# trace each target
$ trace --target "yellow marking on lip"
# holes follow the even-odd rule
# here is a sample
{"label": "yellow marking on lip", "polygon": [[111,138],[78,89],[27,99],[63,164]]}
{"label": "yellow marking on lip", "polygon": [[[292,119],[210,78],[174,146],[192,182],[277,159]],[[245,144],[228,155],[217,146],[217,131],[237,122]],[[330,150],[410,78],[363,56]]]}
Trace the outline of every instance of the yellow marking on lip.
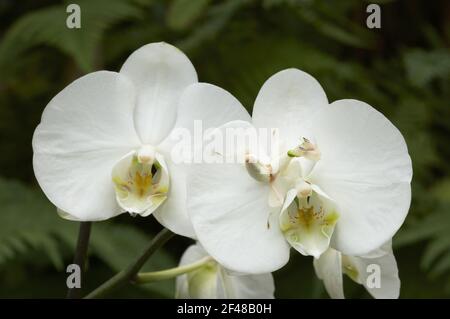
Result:
{"label": "yellow marking on lip", "polygon": [[295,214],[289,214],[289,223],[281,225],[281,231],[285,232],[292,229],[297,229],[303,226],[305,231],[313,231],[315,227],[319,226],[324,227],[333,227],[337,222],[339,218],[339,214],[334,211],[331,212],[326,215],[322,207],[317,211],[314,210],[314,206],[307,207],[297,208]]}
{"label": "yellow marking on lip", "polygon": [[[134,156],[130,159],[125,159],[117,165],[113,170],[112,182],[113,181],[117,199],[120,206],[131,213],[141,214],[145,212],[147,215],[156,209],[167,197],[167,193],[169,189],[167,172],[163,168],[158,162],[151,163],[140,163]],[[128,160],[131,162],[124,162]]]}
{"label": "yellow marking on lip", "polygon": [[134,177],[134,181],[137,192],[140,197],[143,197],[152,185],[152,178],[151,174],[143,174],[142,176],[140,172],[136,172]]}
{"label": "yellow marking on lip", "polygon": [[296,221],[302,224],[308,229],[312,226],[311,225],[314,221],[315,214],[313,205],[312,207],[307,207],[299,209],[297,214],[294,218],[296,219]]}
{"label": "yellow marking on lip", "polygon": [[332,212],[325,216],[324,221],[325,224],[328,225],[332,225],[336,224],[336,223],[339,218],[339,214],[335,211]]}

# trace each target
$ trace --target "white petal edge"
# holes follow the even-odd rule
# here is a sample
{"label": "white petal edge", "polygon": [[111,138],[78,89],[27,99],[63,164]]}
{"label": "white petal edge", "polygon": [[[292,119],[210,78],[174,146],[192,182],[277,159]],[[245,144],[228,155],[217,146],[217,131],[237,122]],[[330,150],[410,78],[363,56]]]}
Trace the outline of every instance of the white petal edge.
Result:
{"label": "white petal edge", "polygon": [[267,274],[249,275],[228,275],[231,287],[232,287],[235,299],[274,299],[275,286],[273,277],[271,273],[265,273]]}
{"label": "white petal edge", "polygon": [[100,71],[84,76],[70,84],[52,99],[44,110],[41,121],[33,136],[33,167],[38,182],[46,195],[55,206],[79,220],[88,221],[103,220],[114,216],[123,211],[116,203],[111,177],[112,167],[121,157],[141,144],[134,128],[133,117],[136,96],[133,84],[125,77],[116,72]]}
{"label": "white petal edge", "polygon": [[194,142],[206,135],[212,130],[230,121],[239,120],[250,122],[251,118],[249,114],[237,99],[224,89],[207,83],[194,83],[186,88],[180,98],[179,103],[176,124],[170,133],[160,144],[158,148],[163,150],[171,159],[174,163],[187,163],[195,160],[194,155],[195,147]]}
{"label": "white petal edge", "polygon": [[169,197],[159,210],[154,214],[158,221],[166,227],[178,234],[189,237],[194,238],[196,237],[187,213],[186,200],[186,178],[188,168],[187,164],[181,158],[175,147],[179,147],[179,151],[187,152],[187,160],[192,161],[194,148],[191,143],[194,136],[194,122],[199,120],[200,125],[199,129],[204,132],[209,129],[216,128],[221,125],[232,120],[243,120],[250,121],[250,116],[241,103],[228,92],[216,86],[205,83],[195,83],[187,87],[180,98],[176,125],[169,135],[158,147],[165,154],[165,158],[168,158],[169,173],[171,178],[171,187],[169,191]]}
{"label": "white petal edge", "polygon": [[217,86],[206,83],[194,83],[187,87],[184,91],[179,100],[179,105],[176,124],[175,127],[185,128],[193,132],[194,126],[194,121],[202,121],[202,128],[205,130],[209,128],[216,128],[230,121],[236,120],[251,121],[251,117],[247,111],[242,105],[232,94]]}
{"label": "white petal edge", "polygon": [[[396,299],[399,297],[401,284],[399,279],[397,263],[391,247],[379,248],[386,252],[384,255],[374,258],[354,257],[350,257],[358,271],[360,275],[359,281],[374,298],[379,299]],[[371,287],[370,283],[374,284],[369,277],[375,275],[378,268],[380,271],[380,287]]]}
{"label": "white petal edge", "polygon": [[318,259],[314,259],[314,268],[317,275],[319,279],[323,280],[324,285],[330,297],[334,299],[344,299],[343,280],[342,266],[341,257],[341,253],[331,248],[330,248],[322,254]]}
{"label": "white petal edge", "polygon": [[197,82],[197,75],[194,67],[186,55],[174,46],[163,42],[158,42],[145,45],[132,53],[122,66],[120,73],[130,78],[136,87],[138,96],[135,112],[135,122],[137,130],[143,142],[147,144],[157,145],[167,136],[175,124],[178,102],[179,98],[186,87],[191,84]]}
{"label": "white petal edge", "polygon": [[301,137],[308,137],[309,133],[302,124],[311,119],[316,112],[328,106],[328,100],[323,89],[317,80],[307,73],[297,69],[291,68],[279,72],[271,76],[262,86],[255,101],[252,117],[254,125],[259,128],[279,128],[280,137],[285,143],[287,149],[293,148],[297,144]]}
{"label": "white petal edge", "polygon": [[369,252],[369,253],[362,255],[361,255],[358,257],[365,258],[376,258],[384,256],[389,253],[392,253],[392,239],[390,239],[390,240],[380,247]]}
{"label": "white petal edge", "polygon": [[[185,251],[180,259],[179,266],[184,266],[195,262],[207,256],[206,251],[202,248],[200,244],[196,243],[196,244],[189,246]],[[189,289],[188,278],[187,273],[176,278],[176,289],[175,297],[178,299],[186,299],[193,298],[190,296]],[[215,298],[215,296],[211,296],[211,298]]]}
{"label": "white petal edge", "polygon": [[185,163],[175,164],[170,159],[165,162],[167,163],[170,181],[170,185],[166,200],[153,214],[156,219],[165,227],[175,233],[185,237],[196,238],[194,230],[187,211],[186,196],[187,198],[186,183],[187,168]]}
{"label": "white petal edge", "polygon": [[332,246],[346,255],[363,255],[379,247],[394,235],[404,221],[409,209],[411,198],[411,190],[410,183],[412,175],[411,161],[404,138],[395,126],[379,112],[366,103],[355,100],[339,100],[331,104],[329,108],[320,112],[311,122],[315,125],[311,127],[322,155],[310,176],[310,181],[318,185],[337,203],[340,217],[334,233]]}

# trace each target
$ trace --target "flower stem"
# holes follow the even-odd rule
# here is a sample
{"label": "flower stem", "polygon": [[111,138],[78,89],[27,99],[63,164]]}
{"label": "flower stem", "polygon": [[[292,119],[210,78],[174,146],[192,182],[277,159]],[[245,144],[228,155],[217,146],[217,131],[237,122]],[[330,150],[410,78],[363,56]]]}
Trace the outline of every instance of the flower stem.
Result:
{"label": "flower stem", "polygon": [[174,277],[190,272],[194,271],[204,266],[208,263],[212,261],[212,258],[209,256],[201,259],[196,262],[189,264],[173,268],[160,271],[142,273],[138,273],[133,281],[138,284],[142,284],[174,278]]}
{"label": "flower stem", "polygon": [[[81,276],[80,280],[82,285],[82,279],[84,275],[84,270],[86,262],[88,248],[91,229],[91,222],[80,222],[79,232],[78,237],[76,249],[73,263],[80,267],[80,272]],[[80,299],[81,287],[79,288],[69,288],[67,294],[67,299]]]}
{"label": "flower stem", "polygon": [[103,296],[112,291],[123,286],[132,280],[150,257],[172,237],[174,236],[174,233],[165,228],[157,234],[149,244],[141,255],[132,263],[126,268],[118,273],[100,286],[90,293],[84,298],[88,299],[97,298]]}

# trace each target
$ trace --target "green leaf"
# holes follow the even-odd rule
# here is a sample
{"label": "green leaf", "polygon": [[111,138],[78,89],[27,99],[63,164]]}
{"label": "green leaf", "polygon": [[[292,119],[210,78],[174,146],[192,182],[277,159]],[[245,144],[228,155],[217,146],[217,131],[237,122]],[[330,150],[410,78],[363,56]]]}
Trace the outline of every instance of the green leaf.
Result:
{"label": "green leaf", "polygon": [[444,202],[450,202],[450,178],[446,178],[438,183],[434,186],[432,191],[434,196],[440,200]]}
{"label": "green leaf", "polygon": [[435,278],[445,274],[446,273],[450,270],[450,245],[448,245],[447,249],[444,255],[444,256],[437,261],[435,265],[432,269],[431,271],[431,275]]}
{"label": "green leaf", "polygon": [[319,16],[314,10],[310,10],[307,8],[301,8],[297,11],[300,18],[304,21],[312,26],[319,32],[323,35],[340,43],[354,47],[359,48],[371,48],[373,45],[373,38],[363,38],[361,35],[346,29],[335,23]]}
{"label": "green leaf", "polygon": [[[114,224],[96,223],[92,229],[91,242],[91,253],[102,260],[115,271],[118,272],[125,268],[141,254],[146,245],[151,241],[151,237],[139,230],[131,226]],[[151,257],[141,271],[161,270],[174,267],[178,264],[170,254],[161,249]],[[174,281],[163,281],[148,285],[138,286],[158,294],[161,297],[165,297],[170,298],[174,296]]]}
{"label": "green leaf", "polygon": [[[394,242],[396,247],[412,244],[424,240],[429,241],[421,260],[421,266],[426,270],[430,270],[430,273],[434,278],[450,271],[450,243],[450,235],[448,231],[450,228],[450,206],[448,202],[440,202],[429,215],[422,220],[418,221],[412,225],[405,227],[399,234]],[[433,190],[429,193],[433,194]]]}
{"label": "green leaf", "polygon": [[230,0],[213,7],[209,11],[205,22],[203,23],[184,39],[178,42],[178,46],[183,50],[188,51],[198,47],[203,43],[215,37],[227,24],[233,15],[241,8],[248,4],[251,0]]}
{"label": "green leaf", "polygon": [[448,211],[442,210],[444,211],[430,212],[430,215],[423,220],[412,225],[404,228],[396,237],[395,244],[396,247],[400,247],[405,245],[409,245],[420,241],[432,238],[433,236],[442,232],[448,231],[450,227],[450,215]]}
{"label": "green leaf", "polygon": [[[19,255],[25,255],[32,250],[39,250],[44,252],[52,262],[55,267],[61,270],[63,267],[63,259],[61,249],[61,245],[58,239],[58,233],[71,234],[74,238],[76,235],[76,224],[62,220],[57,216],[55,208],[42,196],[40,192],[28,188],[16,181],[0,178],[0,203],[2,207],[2,211],[0,215],[0,267],[5,263],[15,258]],[[64,242],[67,245],[74,245],[74,240]]]}
{"label": "green leaf", "polygon": [[[49,203],[40,191],[28,188],[16,181],[0,178],[0,202],[2,209],[0,216],[0,269],[6,262],[14,260],[22,256],[26,256],[32,252],[42,251],[58,270],[64,269],[64,258],[68,252],[74,251],[78,230],[78,223],[64,220],[57,215],[55,207]],[[101,260],[115,272],[121,271],[140,255],[145,247],[151,240],[151,236],[132,226],[114,223],[110,221],[93,224],[89,252],[91,257],[95,256]],[[158,270],[177,266],[177,261],[162,248],[150,260],[144,267],[142,271]],[[166,281],[140,287],[147,290],[160,297],[174,297],[174,281]]]}
{"label": "green leaf", "polygon": [[180,30],[185,29],[194,23],[197,18],[205,11],[210,3],[210,0],[174,0],[171,4],[168,12],[167,19],[167,23],[169,27],[175,30]]}
{"label": "green leaf", "polygon": [[125,19],[138,16],[140,12],[132,1],[120,0],[113,1],[105,0],[92,1],[84,0],[70,1],[70,3],[77,3],[81,9],[81,29],[69,29],[66,25],[66,20],[69,15],[66,11],[66,5],[60,5],[48,7],[28,13],[20,18],[9,28],[0,44],[0,67],[4,77],[7,70],[16,63],[18,58],[29,50],[39,45],[47,45],[58,49],[73,58],[81,70],[85,72],[92,71],[95,67],[97,51],[104,31],[112,25]]}
{"label": "green leaf", "polygon": [[419,87],[424,87],[433,80],[437,78],[448,78],[450,74],[450,53],[446,50],[436,50],[428,52],[420,49],[415,49],[406,52],[403,58],[409,81],[413,84]]}
{"label": "green leaf", "polygon": [[450,247],[450,236],[443,236],[438,239],[439,240],[434,240],[430,242],[426,249],[421,261],[421,266],[426,269],[431,267],[432,263],[443,253],[447,251]]}

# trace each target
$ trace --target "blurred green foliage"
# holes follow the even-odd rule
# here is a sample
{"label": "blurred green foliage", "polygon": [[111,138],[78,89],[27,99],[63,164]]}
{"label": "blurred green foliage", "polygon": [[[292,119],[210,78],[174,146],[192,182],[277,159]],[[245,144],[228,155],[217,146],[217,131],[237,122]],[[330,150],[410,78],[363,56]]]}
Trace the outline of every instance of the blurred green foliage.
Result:
{"label": "blurred green foliage", "polygon": [[[443,0],[338,1],[316,0],[234,0],[224,1],[202,0],[126,0],[32,1],[0,0],[0,297],[62,297],[65,293],[65,265],[71,262],[78,224],[60,219],[36,184],[32,169],[31,137],[44,107],[55,94],[80,75],[99,69],[117,70],[131,52],[149,42],[164,41],[177,45],[191,58],[202,81],[219,85],[233,93],[250,111],[259,88],[270,75],[284,68],[297,67],[310,73],[320,81],[331,101],[344,98],[356,98],[367,102],[382,112],[401,130],[407,141],[414,168],[413,199],[409,216],[394,240],[402,284],[401,296],[415,298],[450,297],[450,51],[450,2]],[[93,288],[122,268],[141,250],[160,226],[151,218],[134,218],[122,216],[108,222],[94,223],[85,291]],[[326,297],[322,284],[315,278],[310,259],[293,254],[291,262],[275,274],[278,297],[297,298]],[[146,269],[160,269],[174,266],[191,240],[177,237],[147,263]],[[121,297],[173,297],[174,281],[140,287],[130,286],[114,295]],[[70,30],[65,27],[67,3],[78,3],[81,7],[83,28]],[[381,29],[368,29],[365,24],[367,5],[372,2],[381,4]],[[346,281],[347,297],[369,297],[361,288]]]}

